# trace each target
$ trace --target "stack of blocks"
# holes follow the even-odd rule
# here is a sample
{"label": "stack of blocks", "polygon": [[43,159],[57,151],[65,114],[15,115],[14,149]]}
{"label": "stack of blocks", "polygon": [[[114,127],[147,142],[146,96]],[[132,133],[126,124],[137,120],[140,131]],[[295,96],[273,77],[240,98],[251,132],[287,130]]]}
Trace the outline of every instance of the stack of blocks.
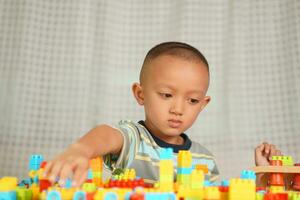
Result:
{"label": "stack of blocks", "polygon": [[187,151],[179,151],[177,165],[177,180],[178,184],[186,186],[188,186],[190,182],[192,169],[192,159],[191,152]]}
{"label": "stack of blocks", "polygon": [[97,158],[90,160],[90,168],[92,172],[92,179],[96,186],[101,186],[102,182],[102,175],[103,165],[103,161],[101,157],[97,157]]}
{"label": "stack of blocks", "polygon": [[167,149],[162,149],[161,153],[160,151],[159,174],[159,181],[160,179],[159,186],[161,191],[169,192],[173,191],[174,179],[174,173],[173,154],[173,150],[170,148],[165,148]]}
{"label": "stack of blocks", "polygon": [[[75,188],[71,187],[71,179],[68,179],[64,187],[60,187],[56,184],[52,185],[49,181],[42,176],[44,166],[43,157],[38,155],[34,155],[30,158],[29,173],[30,178],[20,182],[19,185],[17,178],[11,177],[3,177],[0,181],[0,200],[35,200],[39,199],[48,200],[137,200],[178,200],[182,199],[189,200],[300,200],[300,193],[293,191],[286,191],[284,185],[284,178],[282,173],[272,173],[270,176],[270,184],[269,188],[256,188],[255,182],[256,176],[254,172],[246,170],[242,171],[240,178],[236,178],[222,181],[220,185],[208,181],[204,181],[204,172],[208,171],[207,167],[199,165],[193,167],[191,153],[188,151],[179,151],[178,156],[177,181],[174,182],[174,176],[173,153],[172,149],[163,149],[160,154],[160,160],[159,165],[160,169],[159,176],[159,183],[153,185],[144,183],[144,179],[136,178],[134,169],[127,169],[117,176],[113,177],[106,182],[102,182],[102,170],[103,162],[101,158],[97,158],[90,161],[90,170],[86,181],[81,187]],[[282,166],[282,163],[292,165],[291,158],[285,157],[274,157],[270,164]],[[297,182],[296,186],[300,185]]]}

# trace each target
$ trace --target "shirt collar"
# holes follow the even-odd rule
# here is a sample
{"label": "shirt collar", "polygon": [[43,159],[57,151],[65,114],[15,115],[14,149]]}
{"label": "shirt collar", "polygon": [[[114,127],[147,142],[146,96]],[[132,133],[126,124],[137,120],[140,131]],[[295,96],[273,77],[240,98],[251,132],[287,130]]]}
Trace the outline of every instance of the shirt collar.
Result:
{"label": "shirt collar", "polygon": [[146,128],[146,130],[150,133],[154,140],[160,147],[167,148],[172,148],[174,153],[178,153],[180,149],[181,150],[189,150],[191,146],[192,143],[190,139],[185,133],[181,133],[180,136],[184,139],[184,143],[181,145],[179,145],[167,143],[154,135],[147,127],[145,124],[146,123],[142,120],[141,119],[138,123]]}

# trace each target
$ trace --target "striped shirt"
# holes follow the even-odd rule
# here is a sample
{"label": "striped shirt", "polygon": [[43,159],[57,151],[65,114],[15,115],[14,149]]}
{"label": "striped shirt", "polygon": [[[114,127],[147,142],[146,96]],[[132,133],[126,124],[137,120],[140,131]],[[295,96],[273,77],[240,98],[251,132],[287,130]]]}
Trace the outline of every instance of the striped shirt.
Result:
{"label": "striped shirt", "polygon": [[174,171],[174,178],[176,173],[178,150],[189,150],[192,155],[192,168],[197,164],[207,165],[209,172],[205,175],[206,180],[215,181],[218,177],[219,173],[213,155],[204,147],[198,143],[190,140],[186,134],[182,133],[181,135],[184,140],[184,144],[180,145],[169,144],[159,139],[148,130],[143,121],[136,123],[129,120],[121,120],[115,128],[121,133],[124,139],[124,143],[121,152],[117,155],[109,154],[104,157],[105,165],[112,171],[118,168],[134,168],[137,176],[144,178],[145,182],[153,183],[158,181],[159,177],[159,157],[161,149],[169,147],[173,149]]}

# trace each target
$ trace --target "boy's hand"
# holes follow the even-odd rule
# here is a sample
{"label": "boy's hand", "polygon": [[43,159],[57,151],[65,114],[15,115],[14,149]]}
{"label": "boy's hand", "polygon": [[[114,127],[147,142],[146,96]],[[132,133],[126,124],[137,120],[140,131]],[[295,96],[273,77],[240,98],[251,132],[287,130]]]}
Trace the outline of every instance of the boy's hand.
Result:
{"label": "boy's hand", "polygon": [[277,149],[275,145],[271,144],[268,144],[266,141],[255,148],[255,162],[256,166],[265,166],[269,165],[270,159],[271,161],[272,156],[282,155],[281,151]]}
{"label": "boy's hand", "polygon": [[46,167],[45,168],[44,176],[47,177],[53,184],[56,180],[58,176],[59,180],[59,185],[63,186],[64,185],[67,178],[71,178],[72,176],[72,186],[77,187],[75,186],[79,186],[85,181],[89,167],[89,158],[85,152],[84,147],[83,147],[78,144],[74,144],[61,154],[59,155],[54,159],[47,163]]}

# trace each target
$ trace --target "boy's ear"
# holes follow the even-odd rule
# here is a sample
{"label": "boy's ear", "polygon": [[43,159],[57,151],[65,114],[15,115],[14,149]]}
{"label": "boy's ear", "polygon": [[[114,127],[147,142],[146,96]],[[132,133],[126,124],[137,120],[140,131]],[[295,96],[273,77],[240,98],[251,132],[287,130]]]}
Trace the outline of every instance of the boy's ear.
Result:
{"label": "boy's ear", "polygon": [[202,101],[201,109],[202,111],[211,100],[211,97],[209,96],[205,96],[203,100]]}
{"label": "boy's ear", "polygon": [[134,83],[132,86],[132,90],[135,98],[137,101],[139,105],[144,105],[144,96],[142,86],[138,83]]}

